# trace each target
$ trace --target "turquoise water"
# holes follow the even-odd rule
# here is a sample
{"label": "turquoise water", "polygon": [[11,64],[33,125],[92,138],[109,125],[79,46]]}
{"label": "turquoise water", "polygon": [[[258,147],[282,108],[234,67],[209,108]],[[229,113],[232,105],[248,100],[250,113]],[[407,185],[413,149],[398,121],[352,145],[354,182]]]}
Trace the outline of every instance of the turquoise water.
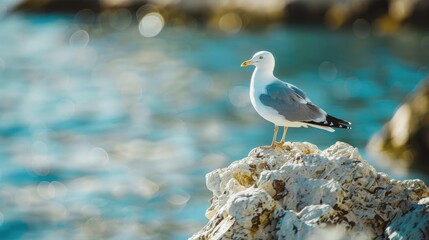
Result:
{"label": "turquoise water", "polygon": [[76,21],[73,16],[27,16],[11,15],[0,20],[0,181],[0,237],[7,239],[185,239],[206,223],[204,213],[211,195],[205,187],[205,173],[245,156],[255,146],[270,144],[273,126],[259,117],[251,107],[248,97],[248,87],[252,68],[240,68],[240,62],[251,57],[254,52],[263,49],[272,51],[277,58],[276,75],[304,89],[313,101],[333,115],[353,122],[353,130],[331,133],[315,129],[290,129],[287,136],[289,141],[308,141],[324,148],[338,141],[345,141],[358,147],[362,153],[368,140],[392,114],[401,101],[428,73],[429,53],[428,32],[406,31],[390,36],[360,35],[348,30],[336,32],[314,28],[273,28],[256,31],[242,31],[233,35],[224,35],[202,27],[166,27],[154,38],[143,38],[135,24],[124,24],[108,30]]}

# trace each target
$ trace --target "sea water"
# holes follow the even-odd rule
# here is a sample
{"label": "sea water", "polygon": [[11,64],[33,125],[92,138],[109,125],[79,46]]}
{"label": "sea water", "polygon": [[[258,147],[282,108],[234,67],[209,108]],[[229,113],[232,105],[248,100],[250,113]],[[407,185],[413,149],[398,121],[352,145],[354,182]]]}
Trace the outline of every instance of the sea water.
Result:
{"label": "sea water", "polygon": [[241,62],[250,58],[258,50],[270,50],[276,57],[276,76],[302,88],[315,103],[334,116],[353,122],[353,130],[338,130],[332,133],[316,129],[288,129],[287,141],[309,141],[323,149],[341,140],[358,147],[363,155],[366,143],[392,115],[397,107],[428,73],[429,53],[429,32],[405,30],[398,34],[379,36],[369,28],[365,34],[349,30],[335,31],[317,28],[292,27],[275,27],[257,30],[242,30],[234,34],[224,34],[202,26],[164,26],[157,32],[148,32],[130,21],[102,27],[75,20],[76,16],[40,15],[13,15],[3,16],[0,22],[0,239],[183,239],[189,237],[207,222],[204,213],[211,195],[205,186],[205,174],[246,156],[251,149],[271,142],[273,126],[257,115],[249,102],[248,91],[252,67],[240,68]]}

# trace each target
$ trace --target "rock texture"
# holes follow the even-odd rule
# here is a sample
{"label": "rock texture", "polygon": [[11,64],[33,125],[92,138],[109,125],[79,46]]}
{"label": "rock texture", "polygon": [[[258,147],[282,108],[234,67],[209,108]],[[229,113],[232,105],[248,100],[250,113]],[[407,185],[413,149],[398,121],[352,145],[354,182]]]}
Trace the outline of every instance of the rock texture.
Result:
{"label": "rock texture", "polygon": [[407,101],[398,108],[393,117],[384,127],[381,131],[372,138],[368,145],[370,152],[376,155],[380,153],[385,163],[390,163],[390,165],[398,167],[404,170],[416,170],[429,176],[429,87],[429,78],[419,86],[417,91],[407,99]]}
{"label": "rock texture", "polygon": [[205,214],[209,221],[205,227],[191,237],[191,239],[316,239],[334,239],[331,236],[358,239],[429,239],[429,189],[421,180],[395,181],[378,172],[361,157],[357,149],[345,143],[339,142],[321,152],[315,145],[308,143],[287,143],[281,148],[269,149],[259,147],[251,151],[248,157],[232,163],[229,167],[213,171],[206,176],[207,188],[214,193],[210,207]]}

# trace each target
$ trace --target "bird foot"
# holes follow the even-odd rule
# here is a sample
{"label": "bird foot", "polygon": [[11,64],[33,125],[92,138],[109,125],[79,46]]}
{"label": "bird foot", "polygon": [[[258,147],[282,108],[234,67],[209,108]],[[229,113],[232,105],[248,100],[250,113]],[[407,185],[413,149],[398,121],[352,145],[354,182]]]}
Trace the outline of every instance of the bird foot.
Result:
{"label": "bird foot", "polygon": [[280,148],[284,145],[284,141],[280,141],[282,142],[276,142],[271,145],[272,148],[275,148],[280,147]]}
{"label": "bird foot", "polygon": [[274,142],[269,146],[261,146],[262,149],[274,149],[279,147],[280,149],[284,144],[284,142]]}

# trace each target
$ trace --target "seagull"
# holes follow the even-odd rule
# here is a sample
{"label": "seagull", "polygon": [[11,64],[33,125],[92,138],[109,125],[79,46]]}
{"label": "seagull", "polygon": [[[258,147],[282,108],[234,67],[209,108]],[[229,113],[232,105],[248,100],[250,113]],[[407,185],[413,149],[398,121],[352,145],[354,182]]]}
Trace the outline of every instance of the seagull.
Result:
{"label": "seagull", "polygon": [[[250,85],[250,99],[253,106],[258,114],[268,121],[274,123],[274,134],[271,146],[273,148],[284,145],[286,134],[288,127],[313,127],[325,130],[333,133],[335,128],[351,129],[351,122],[346,121],[329,115],[322,109],[313,103],[307,96],[304,91],[289,83],[281,81],[272,74],[275,66],[275,59],[272,53],[265,51],[261,51],[254,54],[252,58],[242,63],[240,67],[246,67],[251,65],[255,66]],[[277,142],[277,134],[280,125],[285,128],[280,142]]]}

